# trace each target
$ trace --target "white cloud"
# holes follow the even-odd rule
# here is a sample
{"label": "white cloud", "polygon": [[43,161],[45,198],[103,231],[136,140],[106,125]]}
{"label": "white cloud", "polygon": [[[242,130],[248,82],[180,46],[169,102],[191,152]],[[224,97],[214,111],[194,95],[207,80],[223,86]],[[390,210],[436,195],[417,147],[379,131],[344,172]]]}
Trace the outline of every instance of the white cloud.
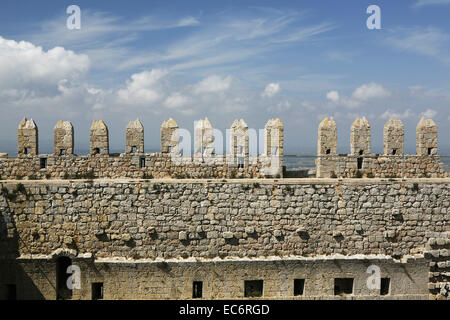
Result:
{"label": "white cloud", "polygon": [[276,112],[280,113],[289,111],[291,108],[291,104],[289,101],[285,100],[278,103],[277,103],[275,107],[269,106],[267,110],[269,111],[267,112]]}
{"label": "white cloud", "polygon": [[352,95],[353,98],[363,101],[366,101],[373,98],[381,98],[390,96],[390,92],[385,89],[380,85],[375,83],[371,83],[367,84],[364,84],[355,90]]}
{"label": "white cloud", "polygon": [[194,26],[199,24],[199,22],[196,18],[189,16],[190,17],[185,17],[180,20],[177,25],[177,26],[182,27],[190,26]]}
{"label": "white cloud", "polygon": [[364,103],[372,99],[377,98],[382,98],[390,96],[390,92],[385,89],[380,85],[375,83],[371,83],[367,84],[364,84],[354,90],[351,97],[344,96],[340,96],[338,92],[334,90],[327,93],[326,97],[333,105],[337,106],[341,106],[345,108],[351,109],[355,109],[359,107]]}
{"label": "white cloud", "polygon": [[426,28],[420,27],[416,28],[400,28],[392,29],[390,35],[386,37],[386,41],[395,48],[404,51],[409,51],[418,54],[436,59],[450,66],[450,34],[442,32],[441,30],[431,27]]}
{"label": "white cloud", "polygon": [[155,69],[134,74],[131,76],[131,80],[128,80],[126,89],[122,89],[117,92],[118,96],[121,101],[125,103],[135,105],[139,105],[153,103],[163,98],[164,94],[158,85],[158,83],[162,78],[168,74],[168,71],[163,69]]}
{"label": "white cloud", "polygon": [[426,118],[433,118],[437,115],[437,111],[436,111],[432,109],[427,109],[426,111],[421,113],[421,117],[422,116]]}
{"label": "white cloud", "polygon": [[396,119],[405,119],[413,117],[416,117],[416,114],[410,109],[408,109],[401,113],[390,110],[386,110],[380,117],[380,118],[385,119],[391,119],[389,118]]}
{"label": "white cloud", "polygon": [[271,41],[275,43],[292,42],[304,41],[308,40],[314,36],[333,30],[335,27],[334,25],[325,22],[318,25],[310,26],[301,28],[295,31],[279,37]]}
{"label": "white cloud", "polygon": [[90,61],[87,55],[80,54],[76,54],[72,51],[60,47],[56,47],[47,51],[29,42],[22,41],[18,42],[0,37],[0,91],[12,96],[41,96],[57,92],[60,81],[75,81],[79,79],[87,73],[90,67]]}
{"label": "white cloud", "polygon": [[450,0],[419,0],[412,6],[415,7],[420,7],[432,5],[437,5],[450,4]]}
{"label": "white cloud", "polygon": [[204,79],[194,86],[194,91],[196,94],[207,93],[216,93],[225,91],[229,89],[232,81],[232,77],[228,76],[222,79],[222,78],[216,75],[212,75]]}
{"label": "white cloud", "polygon": [[269,83],[265,88],[262,94],[262,97],[268,97],[270,98],[274,96],[280,91],[280,87],[279,83]]}
{"label": "white cloud", "polygon": [[190,99],[188,97],[184,96],[179,93],[175,93],[166,98],[164,105],[168,107],[169,108],[177,108],[185,106],[189,103]]}
{"label": "white cloud", "polygon": [[339,98],[339,93],[336,91],[331,91],[327,93],[326,96],[327,99],[333,102],[338,102],[340,97]]}

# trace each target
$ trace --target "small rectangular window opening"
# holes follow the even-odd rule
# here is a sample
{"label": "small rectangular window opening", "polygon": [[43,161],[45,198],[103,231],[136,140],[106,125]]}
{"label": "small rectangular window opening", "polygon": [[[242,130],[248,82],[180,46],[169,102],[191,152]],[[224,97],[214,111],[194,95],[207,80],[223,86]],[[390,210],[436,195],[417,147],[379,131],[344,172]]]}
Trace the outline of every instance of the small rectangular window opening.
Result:
{"label": "small rectangular window opening", "polygon": [[93,154],[100,154],[101,151],[100,148],[94,148],[93,150]]}
{"label": "small rectangular window opening", "polygon": [[337,278],[335,279],[334,288],[334,294],[337,295],[341,296],[350,295],[353,293],[353,283],[354,279],[352,278]]}
{"label": "small rectangular window opening", "polygon": [[169,145],[167,148],[168,153],[170,153],[172,149],[171,145],[170,147]]}
{"label": "small rectangular window opening", "polygon": [[47,158],[40,158],[40,167],[41,169],[45,169],[47,166]]}
{"label": "small rectangular window opening", "polygon": [[24,148],[24,149],[23,153],[26,154],[30,153],[29,152],[29,148]]}
{"label": "small rectangular window opening", "polygon": [[397,153],[397,149],[393,149],[392,151],[392,155],[396,155]]}
{"label": "small rectangular window opening", "polygon": [[60,155],[65,155],[66,154],[66,150],[64,149],[60,149]]}
{"label": "small rectangular window opening", "polygon": [[193,294],[192,296],[194,299],[198,298],[202,298],[202,288],[203,282],[201,281],[194,281],[193,284]]}
{"label": "small rectangular window opening", "polygon": [[104,296],[103,291],[103,283],[92,283],[92,300],[99,300],[103,299]]}
{"label": "small rectangular window opening", "polygon": [[144,157],[141,157],[139,163],[140,168],[144,168],[146,166],[145,159]]}
{"label": "small rectangular window opening", "polygon": [[131,153],[136,153],[137,151],[137,147],[136,146],[132,146],[131,149]]}
{"label": "small rectangular window opening", "polygon": [[263,280],[248,280],[244,281],[244,297],[262,297],[263,293]]}
{"label": "small rectangular window opening", "polygon": [[272,147],[271,151],[271,155],[278,155],[278,147]]}
{"label": "small rectangular window opening", "polygon": [[331,150],[330,149],[326,149],[326,154],[330,154],[331,152]]}
{"label": "small rectangular window opening", "polygon": [[388,295],[390,291],[390,279],[388,278],[382,278],[381,280],[380,291],[380,295]]}
{"label": "small rectangular window opening", "polygon": [[304,289],[305,279],[294,279],[294,296],[300,296],[304,294]]}
{"label": "small rectangular window opening", "polygon": [[431,155],[432,153],[432,148],[428,148],[428,155]]}
{"label": "small rectangular window opening", "polygon": [[358,170],[362,169],[363,163],[363,159],[364,158],[361,157],[357,158],[357,166]]}

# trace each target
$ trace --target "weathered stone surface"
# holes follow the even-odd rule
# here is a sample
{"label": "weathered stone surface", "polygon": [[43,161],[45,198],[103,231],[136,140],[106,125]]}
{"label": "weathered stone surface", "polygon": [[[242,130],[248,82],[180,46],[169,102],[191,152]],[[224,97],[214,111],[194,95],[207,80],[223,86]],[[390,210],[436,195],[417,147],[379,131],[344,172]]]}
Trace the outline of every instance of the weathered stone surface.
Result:
{"label": "weathered stone surface", "polygon": [[108,129],[105,123],[101,120],[95,121],[95,119],[92,123],[90,131],[90,154],[93,155],[99,154],[104,155],[109,155],[109,136]]}
{"label": "weathered stone surface", "polygon": [[350,139],[351,155],[365,155],[371,153],[371,128],[370,124],[366,118],[362,117],[363,118],[357,118],[353,123],[351,127],[350,135]]}
{"label": "weathered stone surface", "polygon": [[207,117],[203,120],[199,120],[195,122],[194,127],[194,157],[205,157],[207,158],[214,154],[214,140],[213,127]]}
{"label": "weathered stone surface", "polygon": [[126,146],[125,153],[144,153],[144,128],[140,120],[136,119],[135,121],[130,121],[127,126],[126,131]]}
{"label": "weathered stone surface", "polygon": [[283,160],[284,146],[284,126],[279,118],[270,119],[266,124],[264,130],[265,142],[264,155],[266,158],[266,164],[264,170],[266,175],[282,177]]}
{"label": "weathered stone surface", "polygon": [[421,156],[432,155],[437,155],[438,147],[438,128],[435,122],[431,119],[426,119],[422,117],[418,124],[416,128],[416,149],[417,155]]}
{"label": "weathered stone surface", "polygon": [[161,153],[168,153],[177,154],[179,151],[179,129],[177,123],[171,118],[168,120],[163,122],[161,126]]}
{"label": "weathered stone surface", "polygon": [[324,155],[333,155],[337,154],[337,128],[336,123],[333,118],[325,118],[320,122],[318,129],[318,149],[317,153],[319,156]]}
{"label": "weathered stone surface", "polygon": [[384,155],[404,155],[404,128],[403,124],[401,120],[397,120],[389,119],[385,125],[383,131]]}
{"label": "weathered stone surface", "polygon": [[25,118],[23,118],[18,127],[18,156],[28,156],[26,155],[34,156],[39,154],[38,141],[38,129],[33,119],[28,120]]}
{"label": "weathered stone surface", "polygon": [[232,125],[230,129],[230,150],[234,165],[243,166],[247,166],[249,161],[249,147],[248,126],[246,122],[242,119],[238,120],[235,120]]}
{"label": "weathered stone surface", "polygon": [[74,130],[71,122],[59,120],[55,126],[54,131],[54,155],[73,155],[74,151]]}

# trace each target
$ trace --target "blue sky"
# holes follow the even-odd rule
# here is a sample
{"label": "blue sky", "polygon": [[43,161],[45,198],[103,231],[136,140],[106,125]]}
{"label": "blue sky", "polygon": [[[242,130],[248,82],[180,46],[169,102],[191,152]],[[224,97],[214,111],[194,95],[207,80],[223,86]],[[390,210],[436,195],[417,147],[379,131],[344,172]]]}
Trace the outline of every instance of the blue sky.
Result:
{"label": "blue sky", "polygon": [[[128,121],[139,117],[145,126],[146,151],[157,150],[159,146],[159,129],[163,120],[173,117],[181,127],[192,130],[193,121],[207,116],[214,127],[224,131],[231,126],[234,119],[243,118],[251,128],[262,129],[269,118],[279,117],[285,125],[285,150],[289,153],[315,153],[318,124],[323,117],[333,116],[337,121],[339,152],[348,152],[350,125],[356,117],[366,116],[371,123],[373,152],[382,153],[382,127],[389,118],[402,119],[406,130],[406,152],[415,153],[415,127],[422,116],[434,118],[439,127],[441,154],[450,154],[449,128],[450,82],[450,0],[374,1],[349,0],[345,1],[44,1],[2,1],[0,15],[0,151],[15,152],[17,125],[23,116],[35,119],[39,128],[41,153],[51,152],[54,126],[59,118],[74,123],[76,151],[88,149],[90,122],[102,118],[109,126],[112,151],[124,151],[124,131]],[[71,3],[81,7],[81,30],[68,30],[66,9]],[[368,30],[366,8],[373,3],[381,8],[381,30]]]}

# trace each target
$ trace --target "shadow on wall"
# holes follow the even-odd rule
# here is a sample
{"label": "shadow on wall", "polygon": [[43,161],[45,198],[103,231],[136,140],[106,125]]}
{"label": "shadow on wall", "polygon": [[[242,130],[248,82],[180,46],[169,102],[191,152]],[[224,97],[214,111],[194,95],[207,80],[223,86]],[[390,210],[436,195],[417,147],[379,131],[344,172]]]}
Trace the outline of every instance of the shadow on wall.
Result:
{"label": "shadow on wall", "polygon": [[[23,267],[16,259],[19,255],[19,236],[17,232],[14,215],[10,208],[8,201],[3,194],[0,194],[0,300],[32,299],[39,300],[45,299],[44,297],[34,282],[29,276],[27,272]],[[40,262],[31,261],[30,269],[34,270],[40,267],[35,264]]]}

